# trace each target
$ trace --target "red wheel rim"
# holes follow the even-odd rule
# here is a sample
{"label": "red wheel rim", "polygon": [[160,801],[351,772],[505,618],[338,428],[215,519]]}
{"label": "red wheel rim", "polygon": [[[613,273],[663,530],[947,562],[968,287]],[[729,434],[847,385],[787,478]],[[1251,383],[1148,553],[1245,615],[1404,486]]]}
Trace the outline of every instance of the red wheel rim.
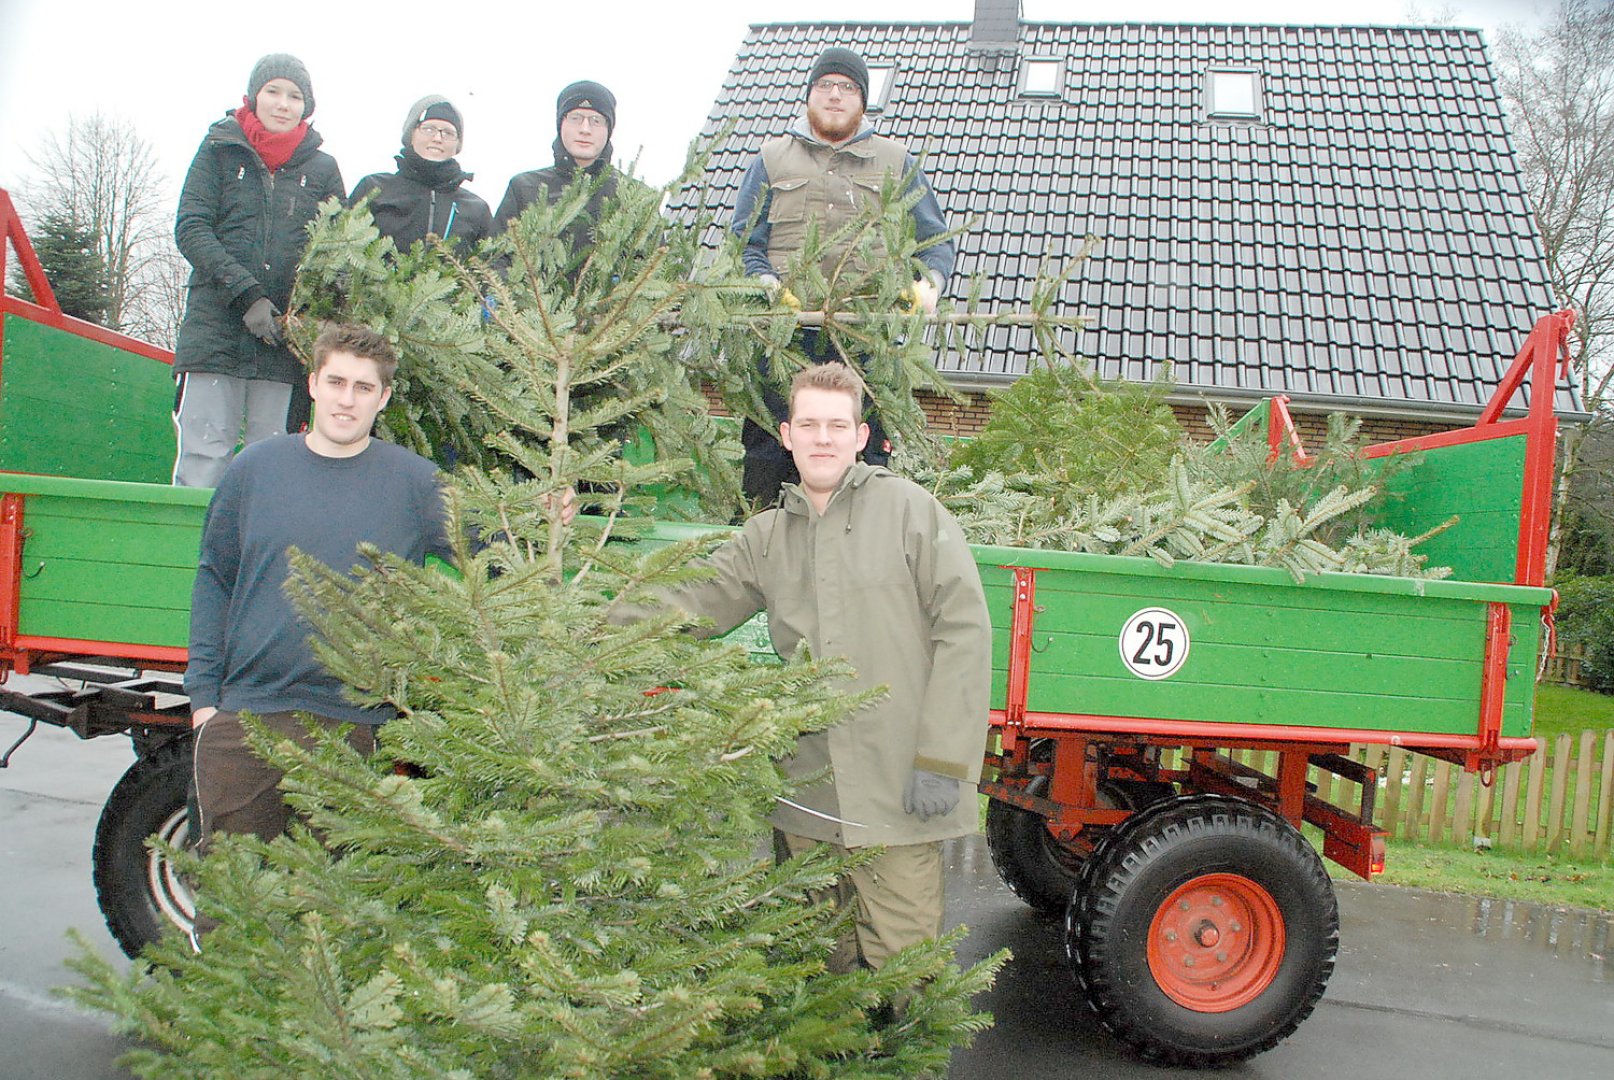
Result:
{"label": "red wheel rim", "polygon": [[1216,1013],[1232,1011],[1253,1001],[1270,986],[1284,957],[1286,936],[1283,917],[1271,894],[1258,883],[1237,874],[1215,873],[1194,878],[1174,890],[1157,910],[1149,929],[1147,959],[1152,976],[1162,991],[1177,1004],[1197,1012]]}

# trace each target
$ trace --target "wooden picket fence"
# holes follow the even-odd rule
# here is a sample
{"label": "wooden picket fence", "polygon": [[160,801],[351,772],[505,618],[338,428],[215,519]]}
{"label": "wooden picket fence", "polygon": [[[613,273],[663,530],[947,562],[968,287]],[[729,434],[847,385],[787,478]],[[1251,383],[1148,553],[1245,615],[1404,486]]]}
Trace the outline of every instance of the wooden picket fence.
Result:
{"label": "wooden picket fence", "polygon": [[[1453,764],[1400,749],[1381,746],[1353,746],[1349,756],[1375,770],[1379,777],[1374,822],[1396,838],[1461,847],[1481,846],[1600,859],[1609,858],[1614,827],[1614,730],[1559,736],[1529,758],[1504,767],[1484,779]],[[1359,804],[1359,784],[1313,768],[1310,777],[1320,798],[1348,808]],[[1276,763],[1264,752],[1242,751],[1233,756],[1268,772]]]}
{"label": "wooden picket fence", "polygon": [[1569,645],[1559,644],[1555,650],[1548,655],[1541,677],[1542,681],[1571,686],[1584,686],[1586,682],[1582,669],[1585,652],[1584,646],[1577,644]]}

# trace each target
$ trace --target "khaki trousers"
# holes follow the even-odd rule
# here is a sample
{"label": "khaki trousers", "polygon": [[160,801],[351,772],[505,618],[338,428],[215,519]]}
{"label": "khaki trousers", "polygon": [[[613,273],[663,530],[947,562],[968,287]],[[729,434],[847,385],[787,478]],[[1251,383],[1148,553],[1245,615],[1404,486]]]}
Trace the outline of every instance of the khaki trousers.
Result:
{"label": "khaki trousers", "polygon": [[[918,844],[888,846],[878,858],[851,872],[828,890],[814,890],[811,897],[817,902],[831,901],[837,908],[855,905],[854,927],[838,943],[827,964],[831,973],[847,973],[862,965],[878,970],[888,958],[909,945],[939,938],[943,927],[943,869],[940,840]],[[775,831],[776,853],[796,856],[826,842]],[[848,854],[848,849],[829,843],[838,854]]]}

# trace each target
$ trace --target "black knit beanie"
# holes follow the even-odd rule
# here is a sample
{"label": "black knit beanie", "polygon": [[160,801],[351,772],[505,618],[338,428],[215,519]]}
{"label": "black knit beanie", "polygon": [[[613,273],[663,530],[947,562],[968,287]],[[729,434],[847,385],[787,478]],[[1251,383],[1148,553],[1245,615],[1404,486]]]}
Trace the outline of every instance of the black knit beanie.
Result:
{"label": "black knit beanie", "polygon": [[297,86],[304,96],[303,120],[309,119],[315,111],[315,100],[308,72],[301,60],[289,54],[278,53],[267,55],[258,60],[251,73],[247,94],[247,102],[255,110],[258,92],[269,82],[278,78],[287,79]]}
{"label": "black knit beanie", "polygon": [[556,125],[558,132],[565,116],[574,109],[587,108],[599,113],[605,118],[609,137],[614,130],[616,118],[616,100],[613,94],[600,83],[588,80],[582,80],[570,84],[561,91],[557,99]]}
{"label": "black knit beanie", "polygon": [[867,108],[869,81],[867,65],[861,56],[850,49],[842,47],[829,47],[822,52],[812,68],[807,85],[807,92],[810,97],[813,86],[824,76],[834,74],[843,75],[857,84],[863,104]]}
{"label": "black knit beanie", "polygon": [[429,120],[437,120],[445,122],[453,126],[457,135],[459,148],[463,150],[464,131],[461,113],[442,95],[431,94],[422,98],[412,106],[403,127],[402,144],[410,147],[414,130],[421,124]]}

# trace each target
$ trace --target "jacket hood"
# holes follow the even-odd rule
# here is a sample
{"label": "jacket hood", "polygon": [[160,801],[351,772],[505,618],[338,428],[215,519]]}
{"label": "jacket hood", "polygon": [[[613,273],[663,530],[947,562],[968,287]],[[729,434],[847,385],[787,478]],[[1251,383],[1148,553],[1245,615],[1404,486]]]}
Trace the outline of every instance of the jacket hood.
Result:
{"label": "jacket hood", "polygon": [[[814,146],[831,146],[814,134],[807,116],[804,114],[797,118],[789,130],[790,134]],[[874,127],[866,115],[860,119],[859,130],[842,146],[847,146],[865,140],[874,134]]]}
{"label": "jacket hood", "polygon": [[[843,499],[848,503],[844,528],[845,533],[852,533],[858,493],[872,479],[879,476],[896,476],[889,469],[855,460],[840,482],[826,507],[825,515]],[[770,523],[762,552],[765,558],[771,548],[780,518],[786,513],[800,517],[811,517],[813,513],[811,504],[799,483],[785,484],[781,490],[778,507]]]}

